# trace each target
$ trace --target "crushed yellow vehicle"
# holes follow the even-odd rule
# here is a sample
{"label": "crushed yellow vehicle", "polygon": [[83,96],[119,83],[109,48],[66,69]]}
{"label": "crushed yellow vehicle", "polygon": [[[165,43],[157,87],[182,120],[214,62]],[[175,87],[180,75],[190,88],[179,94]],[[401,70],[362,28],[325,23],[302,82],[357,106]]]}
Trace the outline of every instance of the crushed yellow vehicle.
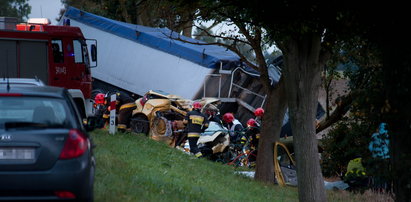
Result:
{"label": "crushed yellow vehicle", "polygon": [[[153,139],[165,142],[170,145],[174,145],[173,136],[173,131],[184,129],[184,125],[182,122],[187,112],[191,111],[192,109],[193,100],[185,99],[179,96],[170,94],[159,90],[149,90],[143,97],[136,100],[137,108],[133,111],[130,125],[134,133],[143,133],[150,136]],[[205,107],[210,104],[215,104],[219,102],[219,100],[215,98],[204,98],[198,101]]]}
{"label": "crushed yellow vehicle", "polygon": [[276,182],[281,186],[289,185],[293,186],[297,186],[297,182],[296,163],[294,159],[286,145],[286,143],[276,142],[275,141],[274,148],[274,170]]}

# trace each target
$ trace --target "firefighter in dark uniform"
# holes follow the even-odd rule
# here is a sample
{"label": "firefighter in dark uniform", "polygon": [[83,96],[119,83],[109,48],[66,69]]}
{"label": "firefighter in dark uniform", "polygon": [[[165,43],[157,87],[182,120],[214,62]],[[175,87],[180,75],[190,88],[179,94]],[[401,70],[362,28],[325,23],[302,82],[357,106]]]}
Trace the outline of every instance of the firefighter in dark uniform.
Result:
{"label": "firefighter in dark uniform", "polygon": [[206,105],[203,110],[205,111],[203,112],[208,118],[208,122],[215,122],[221,125],[223,125],[223,123],[219,116],[219,112],[218,108],[214,105],[212,104],[208,104],[210,105]]}
{"label": "firefighter in dark uniform", "polygon": [[233,114],[234,113],[227,112],[229,113],[225,113],[222,118],[225,125],[229,130],[230,138],[230,142],[237,144],[239,141],[241,137],[243,130],[244,132],[244,128],[241,123],[241,122],[236,119]]}
{"label": "firefighter in dark uniform", "polygon": [[251,152],[249,156],[249,161],[251,166],[253,167],[256,165],[256,161],[258,150],[258,144],[260,136],[260,128],[257,124],[256,120],[252,118],[247,121],[247,129],[244,136],[241,137],[241,144],[246,145],[247,142],[249,142],[249,147],[251,150]]}
{"label": "firefighter in dark uniform", "polygon": [[[118,131],[123,132],[125,132],[127,128],[129,128],[130,119],[132,115],[132,111],[137,107],[133,98],[126,93],[124,92],[117,92],[116,95],[116,109],[118,113],[118,122],[117,127]],[[110,109],[111,95],[106,94],[106,105],[108,106],[106,112],[102,117],[106,119],[106,123],[108,123],[109,115],[110,115],[111,107]]]}
{"label": "firefighter in dark uniform", "polygon": [[200,112],[202,105],[198,102],[194,102],[193,105],[193,110],[187,113],[187,114],[184,120],[184,124],[186,124],[187,135],[189,143],[190,148],[190,152],[196,156],[197,158],[202,157],[202,154],[197,145],[197,142],[199,138],[201,133],[208,127],[208,122],[207,118],[204,114]]}
{"label": "firefighter in dark uniform", "polygon": [[101,93],[99,93],[95,96],[94,100],[94,104],[93,106],[95,110],[96,123],[96,127],[98,128],[102,128],[106,125],[105,124],[106,119],[104,118],[106,114],[105,115],[107,108],[106,110],[105,99],[105,94]]}
{"label": "firefighter in dark uniform", "polygon": [[[245,133],[245,136],[241,138],[241,142],[243,143],[244,142],[248,139],[250,145],[253,150],[256,150],[258,147],[258,143],[260,136],[260,126],[259,128],[255,119],[252,118],[247,121],[247,129]],[[246,138],[248,138],[247,139],[243,139]]]}

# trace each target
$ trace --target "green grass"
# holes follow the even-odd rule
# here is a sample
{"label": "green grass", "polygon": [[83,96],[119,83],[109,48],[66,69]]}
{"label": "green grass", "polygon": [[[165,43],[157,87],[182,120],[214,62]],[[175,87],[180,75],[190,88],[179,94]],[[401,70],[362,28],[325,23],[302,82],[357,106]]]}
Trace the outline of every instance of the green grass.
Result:
{"label": "green grass", "polygon": [[249,178],[235,174],[233,167],[212,162],[205,159],[197,159],[178,150],[169,147],[163,143],[152,140],[143,135],[129,133],[110,135],[106,131],[98,130],[91,133],[96,146],[95,153],[97,160],[95,186],[95,201],[298,201],[296,188],[284,188],[274,185],[264,185]]}
{"label": "green grass", "polygon": [[[95,146],[95,154],[97,162],[95,184],[95,201],[167,201],[292,201],[299,201],[296,187],[281,187],[277,185],[268,185],[260,183],[248,177],[236,174],[233,167],[203,159],[197,159],[178,150],[167,146],[163,143],[152,140],[143,135],[139,135],[131,133],[118,133],[110,136],[107,131],[96,130],[91,133]],[[328,194],[329,201],[353,201],[364,200],[360,197],[347,193],[332,192]]]}

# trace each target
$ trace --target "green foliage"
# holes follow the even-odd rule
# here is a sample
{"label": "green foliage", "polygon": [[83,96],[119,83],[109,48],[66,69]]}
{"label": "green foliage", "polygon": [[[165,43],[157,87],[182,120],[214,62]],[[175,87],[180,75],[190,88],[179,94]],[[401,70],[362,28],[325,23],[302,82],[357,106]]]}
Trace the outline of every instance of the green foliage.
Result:
{"label": "green foliage", "polygon": [[358,122],[355,120],[349,120],[347,119],[343,121],[338,123],[322,140],[322,145],[324,150],[322,154],[322,163],[323,173],[325,177],[337,176],[342,177],[346,173],[347,167],[348,162],[358,156],[362,156],[363,159],[369,157],[370,155],[368,150],[368,146],[370,134],[370,128],[368,124],[364,122]]}
{"label": "green foliage", "polygon": [[387,120],[386,112],[390,110],[390,105],[386,100],[386,95],[383,84],[384,75],[381,63],[379,57],[379,51],[374,47],[369,45],[364,41],[357,38],[340,44],[338,51],[341,53],[333,58],[334,64],[341,63],[355,68],[348,68],[344,73],[346,77],[350,79],[349,85],[351,93],[354,98],[350,110],[349,118],[344,119],[334,127],[324,139],[324,159],[322,163],[324,176],[340,175],[344,174],[348,161],[358,155],[362,155],[364,166],[368,175],[375,177],[383,177],[387,179],[389,175],[389,171],[377,161],[371,157],[368,147],[371,135],[375,132],[379,124]]}
{"label": "green foliage", "polygon": [[191,29],[193,17],[196,7],[193,3],[188,3],[179,7],[174,5],[179,1],[173,2],[165,0],[152,0],[148,1],[142,0],[85,0],[81,1],[73,0],[62,0],[63,4],[71,6],[102,16],[112,19],[129,23],[142,25],[152,27],[166,27],[179,33],[183,30],[187,28]]}
{"label": "green foliage", "polygon": [[9,17],[17,17],[20,22],[24,21],[24,19],[27,19],[29,14],[31,13],[31,7],[28,3],[28,0],[1,0],[0,3],[0,16]]}

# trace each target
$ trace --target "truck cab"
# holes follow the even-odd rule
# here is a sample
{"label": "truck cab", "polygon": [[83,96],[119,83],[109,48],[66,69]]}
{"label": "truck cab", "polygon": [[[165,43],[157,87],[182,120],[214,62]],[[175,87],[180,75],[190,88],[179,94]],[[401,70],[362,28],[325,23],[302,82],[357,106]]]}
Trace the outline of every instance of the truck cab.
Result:
{"label": "truck cab", "polygon": [[0,26],[0,36],[0,60],[5,62],[0,63],[0,76],[11,78],[38,78],[48,85],[62,87],[76,92],[76,96],[80,92],[83,96],[74,97],[83,117],[93,114],[91,99],[92,81],[90,68],[94,66],[90,63],[96,63],[97,59],[95,55],[89,57],[89,49],[94,54],[96,54],[96,43],[95,39],[89,48],[80,28],[67,25],[63,26],[59,26],[51,25],[49,20],[44,18],[36,18],[30,19],[25,23],[18,24],[10,18],[3,18],[4,26]]}

